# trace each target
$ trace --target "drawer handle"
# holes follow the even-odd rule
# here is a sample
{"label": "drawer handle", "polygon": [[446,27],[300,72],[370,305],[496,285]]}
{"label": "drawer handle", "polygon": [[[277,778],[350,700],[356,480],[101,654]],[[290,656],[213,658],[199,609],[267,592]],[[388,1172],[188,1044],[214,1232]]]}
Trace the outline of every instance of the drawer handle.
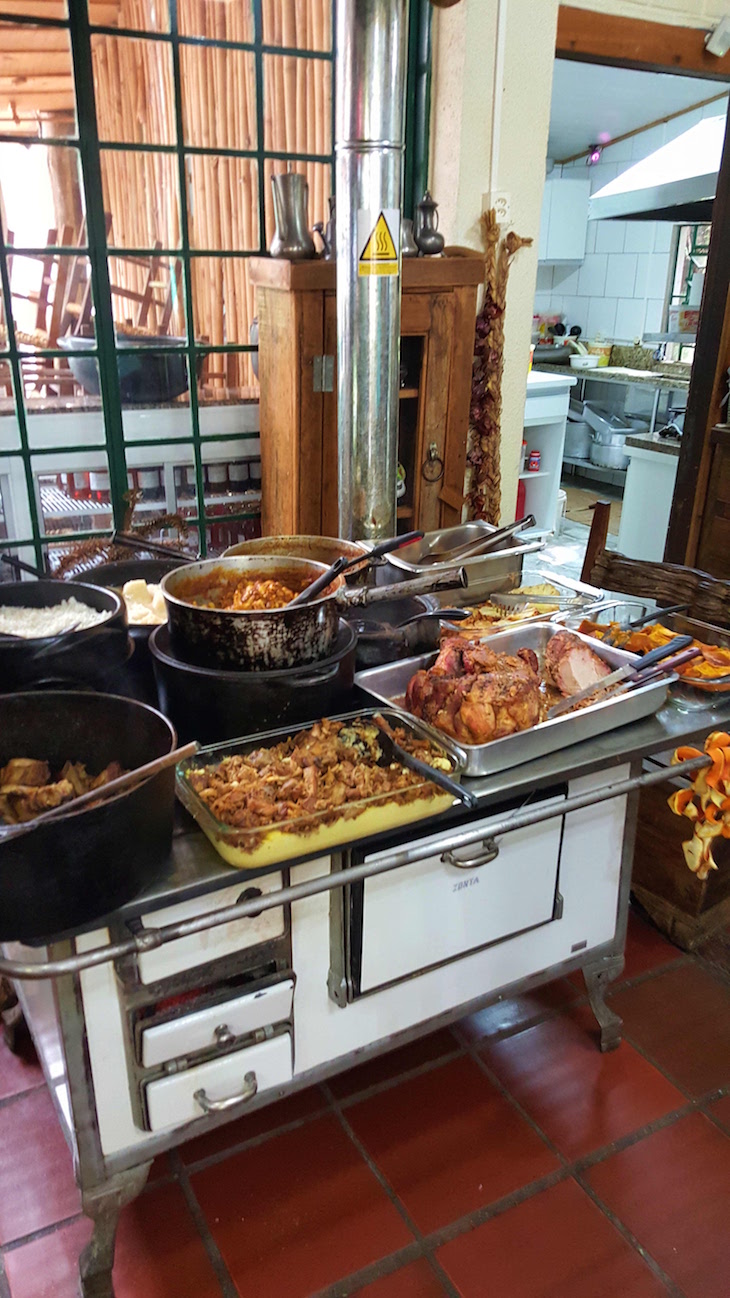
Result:
{"label": "drawer handle", "polygon": [[478,856],[467,858],[460,858],[452,851],[448,851],[442,855],[441,859],[443,863],[462,869],[478,868],[496,859],[499,854],[499,846],[494,838],[484,839],[483,846],[484,850]]}
{"label": "drawer handle", "polygon": [[221,1113],[235,1107],[245,1101],[252,1099],[257,1094],[258,1084],[255,1072],[251,1071],[244,1075],[244,1089],[240,1094],[224,1100],[211,1100],[207,1095],[204,1089],[200,1089],[194,1093],[193,1098],[205,1113]]}

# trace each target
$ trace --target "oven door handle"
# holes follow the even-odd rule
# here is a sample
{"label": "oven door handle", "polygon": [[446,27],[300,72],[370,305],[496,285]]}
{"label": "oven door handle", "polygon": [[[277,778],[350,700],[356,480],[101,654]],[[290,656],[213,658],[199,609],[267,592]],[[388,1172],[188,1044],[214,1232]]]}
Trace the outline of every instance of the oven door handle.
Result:
{"label": "oven door handle", "polygon": [[499,845],[494,838],[485,838],[483,842],[483,851],[475,857],[459,858],[453,849],[442,854],[441,861],[448,865],[463,869],[471,869],[480,867],[494,860],[498,857],[500,849]]}
{"label": "oven door handle", "polygon": [[204,1089],[200,1089],[194,1092],[193,1099],[206,1114],[226,1112],[244,1102],[253,1099],[258,1089],[258,1082],[255,1072],[251,1071],[244,1075],[244,1090],[239,1094],[223,1100],[213,1100],[208,1097]]}

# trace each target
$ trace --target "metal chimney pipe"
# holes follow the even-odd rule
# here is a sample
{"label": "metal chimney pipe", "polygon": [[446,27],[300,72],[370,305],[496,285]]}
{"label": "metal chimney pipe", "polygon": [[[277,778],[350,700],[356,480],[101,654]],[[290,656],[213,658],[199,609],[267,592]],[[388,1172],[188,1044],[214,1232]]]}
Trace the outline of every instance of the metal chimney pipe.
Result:
{"label": "metal chimney pipe", "polygon": [[336,0],[336,186],[339,532],[343,538],[377,540],[396,534],[396,493],[400,335],[400,215],[402,187],[408,0]]}

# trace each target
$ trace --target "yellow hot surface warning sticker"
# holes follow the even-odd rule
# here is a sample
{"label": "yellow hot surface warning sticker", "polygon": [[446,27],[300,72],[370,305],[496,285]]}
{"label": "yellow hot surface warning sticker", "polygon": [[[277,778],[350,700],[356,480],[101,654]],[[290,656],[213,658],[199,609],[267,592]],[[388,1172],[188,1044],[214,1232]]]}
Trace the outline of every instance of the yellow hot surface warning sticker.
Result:
{"label": "yellow hot surface warning sticker", "polygon": [[399,272],[398,243],[400,236],[400,213],[398,209],[382,209],[374,220],[372,212],[358,211],[358,276],[397,276]]}

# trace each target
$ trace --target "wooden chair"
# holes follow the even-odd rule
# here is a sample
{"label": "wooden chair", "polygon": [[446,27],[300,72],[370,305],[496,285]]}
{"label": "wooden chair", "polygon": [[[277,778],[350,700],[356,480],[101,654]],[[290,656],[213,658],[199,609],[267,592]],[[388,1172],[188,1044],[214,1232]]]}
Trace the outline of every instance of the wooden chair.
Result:
{"label": "wooden chair", "polygon": [[719,579],[699,570],[680,565],[631,559],[615,551],[605,549],[610,505],[606,502],[596,502],[581,579],[597,586],[631,596],[655,600],[659,605],[688,604],[688,617],[722,628],[730,626],[730,581]]}

